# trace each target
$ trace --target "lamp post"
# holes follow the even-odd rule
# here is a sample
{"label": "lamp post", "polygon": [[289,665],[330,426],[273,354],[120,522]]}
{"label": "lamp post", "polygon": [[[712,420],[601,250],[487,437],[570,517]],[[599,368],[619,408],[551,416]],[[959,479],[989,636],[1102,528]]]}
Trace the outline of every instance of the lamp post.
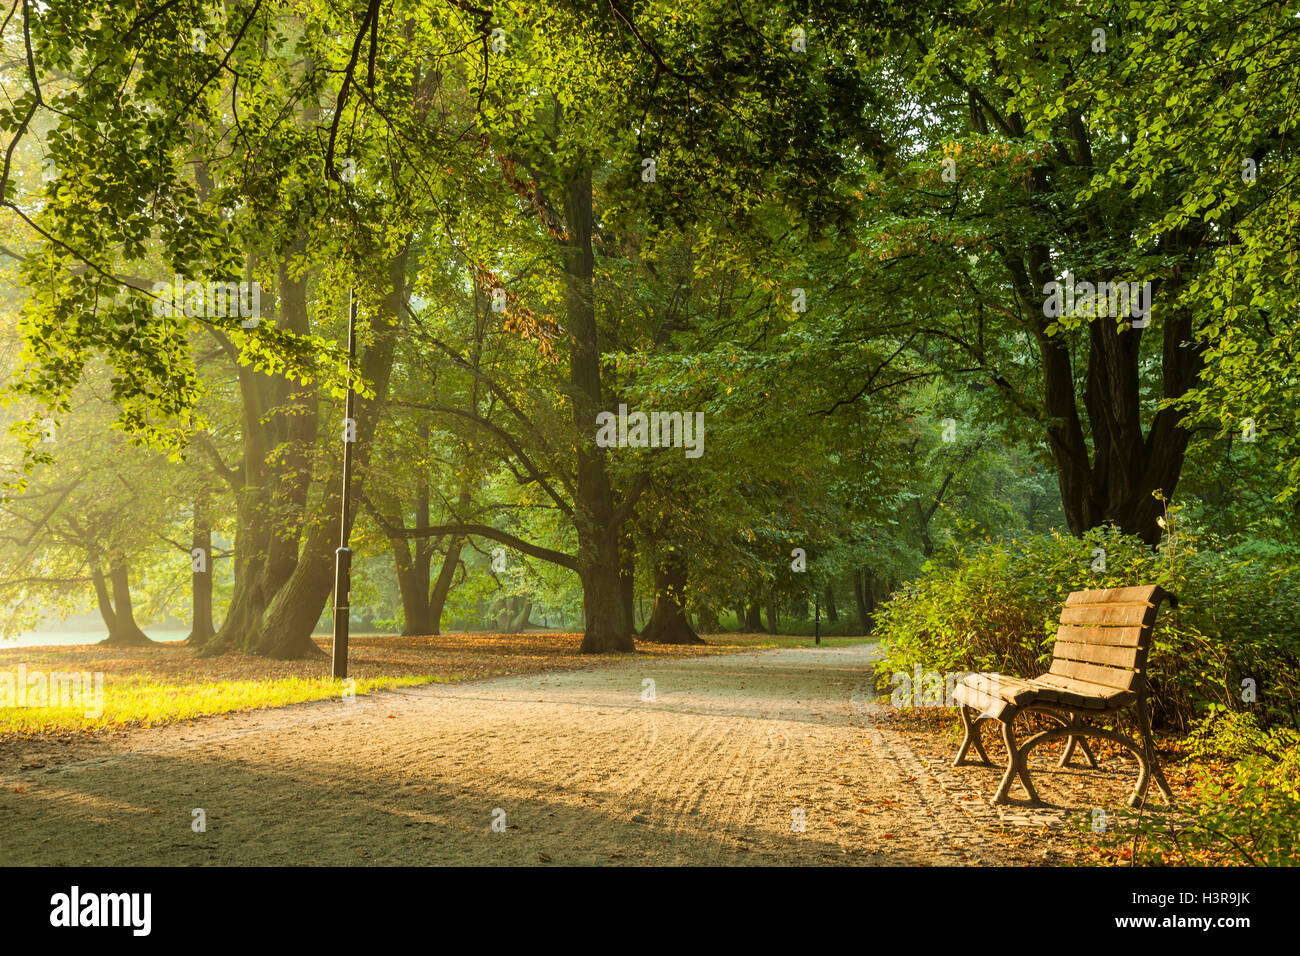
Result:
{"label": "lamp post", "polygon": [[333,638],[332,653],[332,678],[346,679],[350,616],[350,575],[351,553],[349,545],[350,530],[349,515],[353,448],[356,438],[356,424],[354,416],[355,394],[353,384],[353,365],[355,360],[357,303],[354,289],[350,294],[348,328],[348,356],[347,387],[343,428],[343,464],[340,523],[340,545],[336,552],[336,563],[334,589]]}

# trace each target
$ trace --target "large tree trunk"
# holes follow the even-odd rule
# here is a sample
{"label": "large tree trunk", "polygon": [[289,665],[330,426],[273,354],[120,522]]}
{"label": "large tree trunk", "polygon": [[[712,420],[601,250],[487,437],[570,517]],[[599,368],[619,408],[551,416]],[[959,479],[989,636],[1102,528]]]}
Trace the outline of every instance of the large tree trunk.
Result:
{"label": "large tree trunk", "polygon": [[262,616],[271,594],[267,593],[265,575],[273,531],[270,501],[270,476],[267,464],[271,446],[269,422],[273,415],[268,405],[274,384],[271,379],[246,366],[238,368],[241,399],[242,474],[238,483],[232,595],[223,622],[211,640],[200,648],[200,656],[253,649],[260,634]]}
{"label": "large tree trunk", "polygon": [[[318,432],[319,396],[313,388],[297,388],[289,380],[279,379],[274,382],[276,404],[272,421],[272,447],[268,450],[275,458],[274,474],[277,479],[270,495],[271,522],[264,585],[267,595],[274,595],[289,579],[298,561],[298,550],[312,478],[312,455]],[[305,239],[291,247],[280,267],[280,326],[288,331],[304,336],[311,330],[306,300],[306,277],[295,280],[287,266],[287,258],[306,249]]]}
{"label": "large tree trunk", "polygon": [[112,635],[116,629],[116,618],[106,578],[98,564],[92,566],[92,579],[96,594],[97,604],[108,633]]}
{"label": "large tree trunk", "polygon": [[424,539],[417,539],[414,557],[406,538],[394,537],[391,541],[403,610],[403,636],[416,636],[437,633],[431,622],[429,580],[431,561],[431,551],[424,547]]}
{"label": "large tree trunk", "polygon": [[874,628],[874,613],[876,606],[874,587],[874,577],[873,573],[854,570],[854,592],[858,621],[864,635],[870,635]]}
{"label": "large tree trunk", "polygon": [[778,601],[775,593],[770,593],[766,601],[765,612],[767,616],[768,630],[774,635],[778,633],[779,622],[778,615]]}
{"label": "large tree trunk", "polygon": [[534,601],[525,597],[519,597],[515,603],[515,611],[510,615],[506,625],[507,633],[520,633],[528,626]]}
{"label": "large tree trunk", "polygon": [[[134,619],[132,603],[130,592],[128,566],[123,562],[115,562],[111,565],[109,577],[112,591],[113,617],[109,627],[109,636],[100,644],[112,646],[142,646],[153,645],[157,643],[148,637],[138,626]],[[100,582],[95,585],[99,592]]]}
{"label": "large tree trunk", "polygon": [[683,557],[676,552],[671,552],[655,564],[655,598],[650,620],[642,631],[641,639],[648,642],[668,644],[705,644],[691,625],[686,612],[686,589],[688,577],[686,563]]}
{"label": "large tree trunk", "polygon": [[853,571],[853,602],[858,608],[858,625],[867,636],[871,631],[871,623],[870,610],[867,606],[866,589],[862,579],[862,571]]}
{"label": "large tree trunk", "polygon": [[838,615],[835,600],[834,589],[832,584],[827,582],[824,592],[824,604],[827,615],[828,623],[834,625],[838,620]]}
{"label": "large tree trunk", "polygon": [[439,574],[429,594],[429,634],[440,634],[440,622],[452,584],[455,572],[459,564],[464,539],[458,536],[452,536]]}
{"label": "large tree trunk", "polygon": [[625,534],[620,554],[620,594],[624,619],[624,628],[631,634],[636,635],[635,559],[634,544],[631,534]]}
{"label": "large tree trunk", "polygon": [[746,607],[744,622],[744,632],[749,633],[765,633],[766,631],[762,623],[760,606],[756,600],[751,600]]}
{"label": "large tree trunk", "polygon": [[582,584],[585,627],[581,653],[631,652],[635,650],[633,635],[627,628],[620,590],[618,552],[619,536],[606,525],[602,535],[598,522],[588,526],[585,534],[579,534],[579,576]]}
{"label": "large tree trunk", "polygon": [[605,449],[594,444],[596,415],[604,405],[600,365],[601,353],[593,298],[592,199],[591,169],[578,170],[565,186],[567,234],[563,245],[570,355],[570,379],[574,424],[578,435],[574,526],[577,533],[576,565],[582,586],[586,622],[581,653],[632,652],[635,648],[622,597],[620,548],[621,536]]}
{"label": "large tree trunk", "polygon": [[[430,574],[433,553],[443,537],[410,539],[401,534],[390,534],[390,541],[403,609],[403,636],[429,635],[436,632],[436,623],[431,620],[430,597]],[[421,528],[429,526],[430,512],[429,486],[426,472],[422,472],[417,482],[413,518],[415,527]],[[380,493],[372,493],[372,501],[386,513],[386,521],[398,529],[405,526],[404,509],[401,502],[396,496]],[[427,452],[428,425],[423,423],[417,428],[422,447]]]}
{"label": "large tree trunk", "polygon": [[215,636],[212,605],[214,568],[211,544],[211,530],[208,512],[208,496],[202,492],[196,499],[193,510],[194,516],[194,528],[192,538],[192,549],[201,549],[203,556],[203,570],[192,570],[192,626],[185,643],[192,646],[203,646]]}
{"label": "large tree trunk", "polygon": [[[312,640],[312,632],[332,591],[342,497],[342,480],[335,462],[330,462],[335,474],[327,482],[322,499],[308,522],[306,537],[292,575],[271,601],[264,616],[256,652],[280,659],[296,659],[325,655]],[[406,267],[409,243],[389,263],[389,291],[372,325],[373,343],[360,359],[361,372],[373,385],[374,399],[358,398],[356,405],[356,439],[352,496],[354,501],[360,498],[364,476],[383,406],[386,401],[396,342],[395,327],[406,299]],[[355,506],[347,516],[348,531],[355,516]]]}
{"label": "large tree trunk", "polygon": [[[319,397],[311,387],[305,389],[284,377],[265,375],[246,365],[238,365],[242,422],[242,473],[235,485],[238,498],[232,596],[220,629],[199,649],[202,656],[235,650],[252,651],[261,643],[263,618],[267,605],[294,572],[312,477],[311,458],[318,427]],[[307,293],[309,275],[297,274],[290,266],[307,248],[306,236],[298,236],[282,254],[278,266],[278,296],[262,295],[263,312],[275,310],[279,327],[296,335],[310,332]],[[309,124],[319,115],[318,105],[309,97],[301,106]],[[249,275],[254,274],[255,257],[250,257]],[[202,186],[210,191],[210,181]]]}
{"label": "large tree trunk", "polygon": [[[433,550],[441,539],[409,539],[399,534],[390,535],[390,542],[403,610],[403,636],[427,635],[435,632],[430,619],[430,599],[429,580]],[[416,502],[415,527],[428,527],[429,510],[427,494]],[[393,499],[390,503],[388,520],[399,526],[403,524],[398,503]]]}
{"label": "large tree trunk", "polygon": [[[1109,318],[1094,318],[1087,323],[1089,349],[1082,403],[1087,417],[1086,430],[1079,410],[1070,336],[1047,333],[1051,322],[1042,315],[1042,288],[1057,279],[1048,248],[1038,244],[1024,260],[1006,254],[1025,312],[1039,317],[1034,329],[1041,357],[1046,428],[1068,527],[1076,536],[1108,522],[1154,546],[1163,534],[1158,522],[1163,507],[1152,492],[1173,498],[1191,435],[1182,425],[1186,412],[1170,406],[1156,412],[1144,434],[1140,344],[1147,331]],[[1195,383],[1203,365],[1202,348],[1197,346],[1189,313],[1169,307],[1159,315],[1162,333],[1161,398],[1180,399]],[[1153,283],[1153,298],[1172,303],[1180,291],[1176,282]],[[1040,193],[1050,189],[1045,168],[1030,174],[1031,192]],[[1167,254],[1194,242],[1196,237],[1180,235],[1166,237]],[[1082,123],[1077,126],[1078,148],[1089,151]]]}

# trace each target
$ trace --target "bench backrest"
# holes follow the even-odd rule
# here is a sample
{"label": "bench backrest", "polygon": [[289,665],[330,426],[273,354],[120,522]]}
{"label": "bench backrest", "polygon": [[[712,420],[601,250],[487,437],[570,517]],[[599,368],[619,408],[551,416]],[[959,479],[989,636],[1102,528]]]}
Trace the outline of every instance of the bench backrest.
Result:
{"label": "bench backrest", "polygon": [[1138,693],[1144,693],[1147,658],[1152,629],[1161,602],[1167,599],[1177,607],[1176,597],[1156,584],[1133,587],[1077,591],[1069,595],[1062,613],[1054,647],[1050,674],[1103,686]]}

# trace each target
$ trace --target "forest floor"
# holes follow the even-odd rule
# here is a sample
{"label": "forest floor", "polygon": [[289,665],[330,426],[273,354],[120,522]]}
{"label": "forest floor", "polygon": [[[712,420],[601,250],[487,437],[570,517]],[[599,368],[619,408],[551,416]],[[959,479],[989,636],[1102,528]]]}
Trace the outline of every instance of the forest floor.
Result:
{"label": "forest floor", "polygon": [[24,740],[0,753],[0,864],[306,864],[844,864],[936,865],[1080,862],[1064,805],[1048,820],[1001,815],[987,804],[997,773],[979,767],[955,787],[875,699],[874,644],[855,644],[687,656],[638,655],[573,669],[379,691],[347,701],[324,700],[101,735]]}

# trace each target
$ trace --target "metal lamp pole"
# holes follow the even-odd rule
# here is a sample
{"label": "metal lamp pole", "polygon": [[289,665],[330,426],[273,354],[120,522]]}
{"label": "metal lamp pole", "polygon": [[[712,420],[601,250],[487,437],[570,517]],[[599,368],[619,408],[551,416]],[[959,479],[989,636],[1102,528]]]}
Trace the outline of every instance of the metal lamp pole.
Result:
{"label": "metal lamp pole", "polygon": [[353,365],[355,360],[357,307],[354,289],[350,293],[348,329],[348,365],[343,436],[344,445],[340,524],[340,545],[336,552],[334,597],[332,664],[332,678],[339,679],[347,678],[347,666],[350,614],[350,575],[351,551],[349,546],[350,528],[349,521],[353,447],[356,436],[354,409]]}

